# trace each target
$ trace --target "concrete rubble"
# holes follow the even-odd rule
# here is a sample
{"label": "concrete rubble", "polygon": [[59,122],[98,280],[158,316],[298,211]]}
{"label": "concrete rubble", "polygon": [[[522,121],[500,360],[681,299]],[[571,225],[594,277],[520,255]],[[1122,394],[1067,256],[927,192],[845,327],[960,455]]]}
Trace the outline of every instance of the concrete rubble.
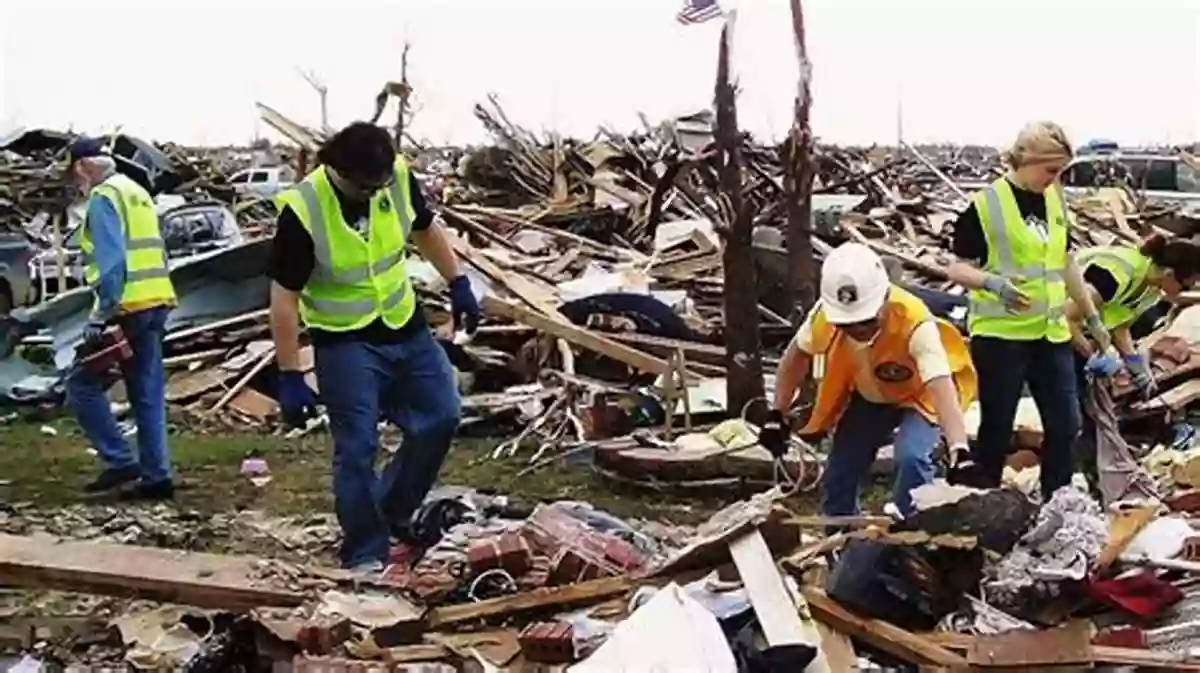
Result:
{"label": "concrete rubble", "polygon": [[[617,484],[657,491],[715,493],[731,504],[698,527],[622,520],[582,502],[522,503],[503,494],[447,489],[432,495],[418,519],[429,549],[412,563],[400,551],[384,575],[369,582],[329,567],[338,529],[328,515],[278,521],[252,512],[207,517],[167,507],[143,509],[80,505],[47,513],[19,503],[0,503],[0,586],[47,589],[65,617],[50,625],[16,591],[0,594],[0,650],[31,671],[43,663],[192,671],[523,671],[546,670],[832,671],[1101,666],[1200,671],[1200,625],[1190,575],[1200,570],[1200,542],[1191,521],[1200,508],[1200,447],[1194,437],[1200,388],[1200,307],[1157,312],[1136,330],[1153,359],[1160,386],[1153,400],[1135,399],[1128,378],[1118,378],[1113,394],[1134,459],[1163,498],[1101,503],[1084,489],[1064,488],[1045,504],[1036,496],[1040,419],[1023,407],[1004,489],[984,491],[938,483],[921,491],[918,514],[903,522],[876,515],[832,520],[798,513],[820,476],[823,446],[799,446],[777,471],[746,412],[728,402],[726,338],[738,327],[723,320],[723,252],[728,236],[708,115],[668,121],[625,135],[603,128],[591,142],[535,134],[512,123],[494,98],[475,112],[496,142],[480,148],[413,148],[414,166],[452,231],[488,318],[472,341],[454,338],[438,274],[418,259],[409,263],[422,303],[459,376],[466,414],[462,434],[496,439],[490,460],[523,461],[528,472],[562,460]],[[290,140],[288,146],[211,150],[155,145],[122,134],[110,139],[123,167],[150,187],[164,212],[187,204],[215,203],[235,216],[241,240],[221,239],[203,251],[184,245],[171,266],[181,301],[168,326],[166,362],[173,423],[197,433],[247,429],[278,434],[274,361],[266,321],[268,285],[263,266],[274,213],[270,199],[239,192],[227,178],[248,165],[288,164],[301,176],[323,134],[262,105],[263,120]],[[896,264],[898,278],[951,320],[963,321],[963,296],[945,280],[950,224],[970,185],[999,175],[999,158],[990,148],[845,148],[817,146],[812,225],[817,258],[846,239],[865,242]],[[54,296],[10,297],[13,309],[3,323],[0,393],[21,415],[36,418],[62,402],[62,380],[89,306],[86,288],[67,289],[71,270],[59,264]],[[38,253],[58,254],[79,221],[77,204],[68,203],[54,170],[70,136],[32,129],[0,141],[0,224]],[[775,362],[793,333],[787,283],[783,149],[746,139],[741,148],[751,180],[743,195],[753,216],[759,335],[768,394]],[[1192,238],[1200,228],[1180,207],[1147,201],[1126,183],[1070,195],[1080,245],[1131,242],[1153,230]],[[250,458],[241,469],[251,479],[270,479],[267,463]],[[890,471],[887,447],[876,462],[877,473]],[[320,419],[292,436],[323,431]]]}

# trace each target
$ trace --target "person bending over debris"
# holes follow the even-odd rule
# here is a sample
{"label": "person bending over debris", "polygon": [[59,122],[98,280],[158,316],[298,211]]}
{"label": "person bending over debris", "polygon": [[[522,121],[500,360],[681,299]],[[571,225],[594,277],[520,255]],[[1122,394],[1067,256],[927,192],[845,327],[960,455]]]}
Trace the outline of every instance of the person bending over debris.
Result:
{"label": "person bending over debris", "polygon": [[1036,403],[1045,430],[1041,454],[1041,488],[1046,501],[1059,488],[1069,483],[1074,471],[1072,445],[1080,426],[1070,335],[1065,313],[1068,296],[1078,303],[1088,330],[1107,349],[1109,339],[1075,262],[1068,252],[1069,214],[1058,176],[1073,156],[1073,149],[1061,127],[1048,121],[1026,125],[1005,157],[1011,170],[974,195],[971,204],[956,220],[952,249],[962,260],[948,267],[950,279],[970,289],[968,315],[971,353],[979,375],[981,421],[976,446],[981,487],[999,486],[1006,457],[1011,449],[1014,419],[1026,382]]}
{"label": "person bending over debris", "polygon": [[85,279],[96,297],[83,336],[83,348],[95,351],[103,347],[109,326],[119,326],[133,355],[121,368],[136,423],[138,454],[134,456],[111,412],[102,375],[77,365],[67,380],[67,400],[86,436],[107,466],[84,490],[92,493],[107,492],[137,481],[135,488],[121,492],[121,498],[169,499],[174,496],[167,445],[163,341],[168,313],[177,301],[169,275],[166,252],[152,198],[145,189],[116,170],[116,164],[98,139],[78,138],[69,147],[69,180],[89,197],[80,247],[85,255]]}
{"label": "person bending over debris", "polygon": [[[455,327],[473,334],[481,313],[467,277],[462,275],[445,231],[430,211],[405,160],[393,150],[388,132],[371,124],[356,121],[330,138],[317,154],[320,166],[295,187],[279,195],[280,210],[269,268],[271,283],[270,323],[280,369],[279,396],[283,421],[292,426],[302,425],[315,414],[315,396],[305,382],[298,351],[298,321],[307,325],[315,353],[316,379],[334,438],[333,481],[336,513],[344,535],[339,557],[345,567],[367,572],[381,570],[389,554],[389,531],[407,543],[409,521],[435,482],[458,425],[460,406],[453,370],[443,350],[432,337],[419,306],[404,263],[409,239],[449,283]],[[381,413],[403,431],[403,443],[380,477],[376,475],[377,425]]]}
{"label": "person bending over debris", "polygon": [[822,479],[822,512],[830,516],[857,514],[860,483],[869,471],[878,449],[895,433],[894,452],[896,478],[894,500],[902,515],[911,511],[911,490],[933,480],[933,452],[939,441],[937,421],[949,442],[951,456],[964,455],[968,445],[963,411],[972,401],[976,391],[975,373],[964,339],[952,325],[934,317],[917,297],[890,282],[880,257],[864,244],[847,243],[830,252],[822,266],[820,298],[784,354],[777,373],[774,405],[759,441],[777,458],[785,453],[788,433],[785,415],[810,371],[819,382],[815,408],[801,436],[820,436],[836,426],[829,458]]}
{"label": "person bending over debris", "polygon": [[1186,241],[1169,241],[1160,235],[1154,235],[1143,242],[1140,247],[1105,246],[1082,249],[1076,256],[1089,292],[1098,306],[1104,327],[1109,330],[1116,353],[1099,350],[1081,330],[1082,313],[1074,302],[1068,302],[1066,310],[1076,354],[1076,370],[1082,408],[1084,412],[1080,455],[1096,483],[1105,505],[1131,494],[1154,497],[1153,482],[1141,472],[1118,429],[1116,414],[1109,388],[1101,382],[1114,375],[1124,366],[1130,373],[1134,384],[1143,395],[1150,397],[1155,389],[1155,381],[1146,356],[1137,351],[1129,326],[1164,298],[1173,299],[1200,281],[1200,246]]}

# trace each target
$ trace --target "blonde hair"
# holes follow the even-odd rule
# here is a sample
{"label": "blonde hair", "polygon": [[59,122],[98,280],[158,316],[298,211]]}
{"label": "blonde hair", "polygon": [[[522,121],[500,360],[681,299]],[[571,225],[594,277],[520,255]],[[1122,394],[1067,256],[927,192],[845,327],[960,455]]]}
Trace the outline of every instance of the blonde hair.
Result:
{"label": "blonde hair", "polygon": [[1013,170],[1029,164],[1064,159],[1071,159],[1075,154],[1064,130],[1058,124],[1048,121],[1036,121],[1028,124],[1021,130],[1011,148],[1002,155],[1004,160]]}

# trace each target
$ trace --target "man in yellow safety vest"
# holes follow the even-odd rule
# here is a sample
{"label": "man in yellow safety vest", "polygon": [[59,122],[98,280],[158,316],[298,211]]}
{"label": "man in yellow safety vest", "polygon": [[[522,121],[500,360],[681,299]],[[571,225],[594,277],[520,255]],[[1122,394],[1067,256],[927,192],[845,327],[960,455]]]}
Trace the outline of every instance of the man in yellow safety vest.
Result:
{"label": "man in yellow safety vest", "polygon": [[162,361],[165,326],[170,309],[176,304],[176,295],[169,276],[167,257],[152,197],[141,185],[116,170],[116,164],[98,139],[79,138],[69,146],[69,179],[89,198],[80,246],[85,256],[85,279],[96,297],[83,334],[84,342],[98,343],[108,325],[120,325],[134,356],[123,365],[123,376],[137,426],[137,456],[130,449],[111,412],[104,391],[104,381],[81,366],[73,370],[67,381],[67,400],[83,430],[107,467],[85,490],[93,493],[109,491],[137,482],[135,487],[121,492],[123,498],[170,499],[173,495],[166,436],[165,381]]}
{"label": "man in yellow safety vest", "polygon": [[[410,529],[411,518],[433,486],[457,428],[461,408],[453,370],[443,348],[434,340],[420,308],[405,263],[411,243],[448,283],[455,326],[471,334],[481,314],[470,281],[461,271],[446,231],[430,210],[404,158],[395,153],[388,132],[374,125],[359,121],[331,137],[316,156],[321,165],[295,187],[279,195],[280,213],[268,272],[272,279],[270,318],[280,372],[279,399],[285,423],[301,425],[314,411],[316,397],[305,381],[299,353],[299,323],[305,324],[313,346],[317,387],[329,419],[334,442],[333,481],[335,508],[344,535],[340,555],[343,566],[366,573],[379,571],[390,557],[390,534],[411,547],[417,543]],[[376,476],[377,425],[382,415],[403,430],[403,442],[381,475]]]}

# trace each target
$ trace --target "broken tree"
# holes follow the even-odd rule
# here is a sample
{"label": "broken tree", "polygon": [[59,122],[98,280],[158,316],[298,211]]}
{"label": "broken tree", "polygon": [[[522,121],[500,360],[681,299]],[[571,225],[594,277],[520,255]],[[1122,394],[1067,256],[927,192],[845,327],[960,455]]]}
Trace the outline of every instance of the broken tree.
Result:
{"label": "broken tree", "polygon": [[730,51],[734,13],[730,17],[722,31],[719,49],[717,78],[715,87],[717,164],[719,169],[722,207],[718,209],[724,219],[719,228],[726,238],[723,255],[724,273],[724,305],[728,409],[736,413],[764,395],[757,301],[757,279],[752,238],[753,218],[743,194],[741,139],[738,131],[735,88],[730,79]]}
{"label": "broken tree", "polygon": [[784,165],[785,175],[784,186],[787,203],[787,222],[786,239],[788,259],[788,279],[786,295],[791,308],[791,324],[798,328],[809,309],[815,304],[818,276],[811,237],[814,170],[813,159],[813,137],[810,125],[811,91],[811,64],[807,56],[801,0],[790,0],[799,71],[799,84],[794,106],[794,118],[785,149]]}

